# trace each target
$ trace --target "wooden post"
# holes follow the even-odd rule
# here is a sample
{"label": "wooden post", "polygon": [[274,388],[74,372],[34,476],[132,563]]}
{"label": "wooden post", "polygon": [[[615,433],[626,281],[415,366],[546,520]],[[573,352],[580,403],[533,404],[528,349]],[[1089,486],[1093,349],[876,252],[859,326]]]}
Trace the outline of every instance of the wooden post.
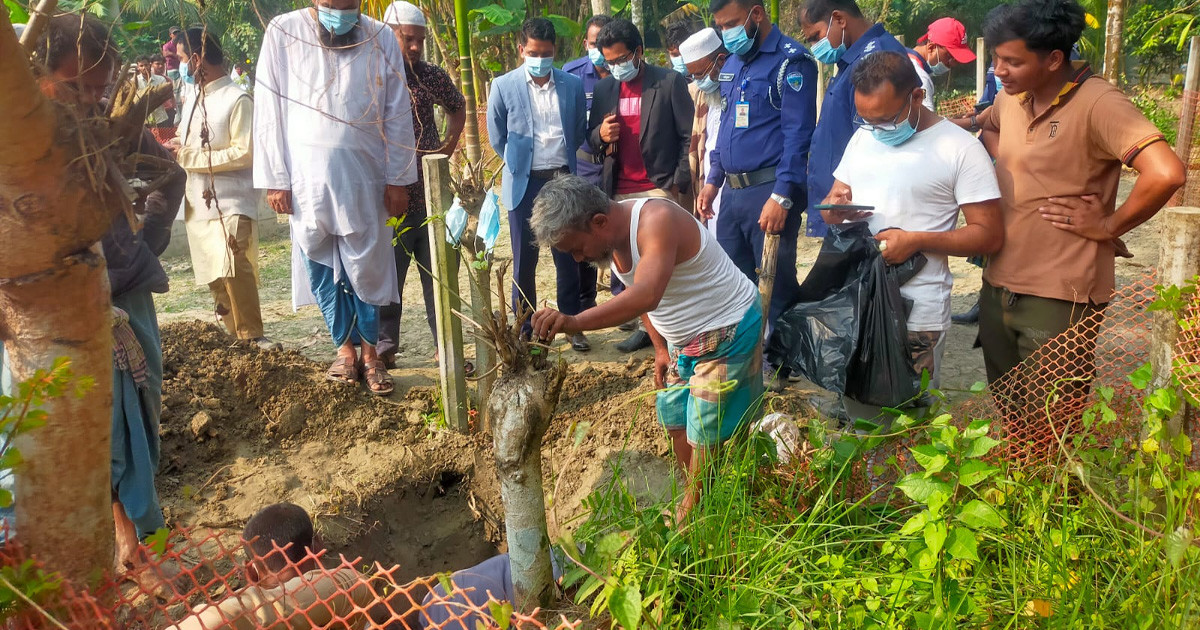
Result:
{"label": "wooden post", "polygon": [[462,310],[459,295],[458,262],[455,250],[446,238],[446,225],[442,218],[452,204],[453,196],[450,187],[449,157],[443,154],[423,156],[425,188],[430,217],[427,227],[431,249],[431,274],[436,285],[435,306],[437,329],[437,344],[440,358],[439,373],[444,416],[447,426],[454,430],[465,433],[469,430],[468,417],[468,399],[464,368],[462,324],[454,312]]}
{"label": "wooden post", "polygon": [[[1192,176],[1192,151],[1194,139],[1197,110],[1197,102],[1200,97],[1200,36],[1192,36],[1190,44],[1190,50],[1184,86],[1183,100],[1179,123],[1176,146],[1177,154],[1187,169],[1189,177]],[[1200,187],[1186,186],[1176,197],[1180,206],[1200,206]]]}
{"label": "wooden post", "polygon": [[770,306],[776,276],[777,262],[777,253],[780,239],[779,234],[766,234],[764,240],[763,255],[760,263],[759,276],[759,288],[762,301],[764,329],[769,320]]}
{"label": "wooden post", "polygon": [[986,89],[987,69],[989,65],[989,59],[983,37],[976,38],[976,102],[982,102]]}
{"label": "wooden post", "polygon": [[[1157,283],[1164,286],[1183,286],[1190,280],[1200,274],[1200,207],[1175,207],[1166,209],[1161,214],[1163,223],[1161,233],[1160,256]],[[1151,360],[1154,370],[1156,387],[1165,386],[1169,381],[1175,355],[1179,332],[1179,325],[1173,312],[1158,311],[1154,313],[1151,345]],[[1168,423],[1171,435],[1178,435],[1186,419],[1194,418],[1195,409],[1186,408]]]}

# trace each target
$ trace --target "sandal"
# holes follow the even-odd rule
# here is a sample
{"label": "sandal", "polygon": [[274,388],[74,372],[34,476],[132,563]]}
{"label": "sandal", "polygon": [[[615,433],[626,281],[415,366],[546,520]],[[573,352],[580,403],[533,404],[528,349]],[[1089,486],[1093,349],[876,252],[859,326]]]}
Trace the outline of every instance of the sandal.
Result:
{"label": "sandal", "polygon": [[390,376],[382,360],[378,359],[363,363],[363,371],[364,381],[369,391],[378,396],[386,396],[391,394],[394,390],[394,385]]}
{"label": "sandal", "polygon": [[328,369],[326,375],[328,380],[338,382],[349,384],[354,384],[358,382],[359,378],[359,372],[354,360],[348,357],[339,356],[331,365]]}

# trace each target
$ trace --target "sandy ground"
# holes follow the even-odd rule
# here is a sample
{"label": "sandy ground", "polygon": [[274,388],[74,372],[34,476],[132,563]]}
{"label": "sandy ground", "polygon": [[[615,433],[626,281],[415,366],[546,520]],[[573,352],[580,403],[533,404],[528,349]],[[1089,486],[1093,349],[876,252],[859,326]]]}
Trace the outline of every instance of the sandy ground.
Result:
{"label": "sandy ground", "polygon": [[[165,260],[173,290],[156,298],[163,328],[165,368],[161,496],[171,524],[235,531],[263,504],[288,500],[308,508],[333,550],[401,566],[404,578],[466,567],[503,550],[501,506],[488,433],[462,436],[439,429],[434,347],[427,330],[415,271],[406,286],[396,393],[380,400],[357,388],[326,382],[322,371],[335,352],[316,308],[290,309],[289,243],[271,240],[261,246],[262,301],[267,334],[285,344],[285,352],[263,352],[231,341],[216,327],[207,288],[195,286],[186,257]],[[623,481],[648,502],[668,499],[673,484],[669,445],[654,419],[650,349],[624,356],[613,347],[626,335],[614,329],[591,334],[593,352],[575,353],[560,339],[558,347],[573,369],[543,451],[553,533],[570,527],[587,495],[618,471]],[[950,334],[943,375],[944,390],[965,390],[984,378],[982,356],[972,348],[976,327],[955,325]],[[1158,223],[1150,222],[1125,239],[1138,257],[1117,262],[1119,283],[1141,278],[1158,259]],[[953,259],[955,312],[970,307],[980,283],[978,269],[960,259]],[[805,414],[816,389],[798,383],[768,402],[770,409]],[[540,299],[553,301],[553,263],[544,252],[538,273]],[[803,239],[798,250],[802,280],[821,245],[817,239]],[[499,259],[510,256],[506,238],[495,253]],[[460,292],[467,295],[465,275]]]}

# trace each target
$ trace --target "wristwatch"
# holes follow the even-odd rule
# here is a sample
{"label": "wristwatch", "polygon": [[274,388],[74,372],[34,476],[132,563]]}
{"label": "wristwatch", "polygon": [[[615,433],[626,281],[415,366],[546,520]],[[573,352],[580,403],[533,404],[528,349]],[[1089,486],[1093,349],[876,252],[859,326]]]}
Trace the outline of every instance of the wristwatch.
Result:
{"label": "wristwatch", "polygon": [[792,200],[777,193],[771,193],[770,198],[780,205],[784,210],[791,210],[794,204]]}

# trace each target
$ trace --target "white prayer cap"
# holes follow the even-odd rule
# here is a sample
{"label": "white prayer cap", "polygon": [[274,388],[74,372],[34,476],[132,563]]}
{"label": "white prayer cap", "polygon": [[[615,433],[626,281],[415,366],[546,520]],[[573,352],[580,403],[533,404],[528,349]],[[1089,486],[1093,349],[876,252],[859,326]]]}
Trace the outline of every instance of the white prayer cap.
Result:
{"label": "white prayer cap", "polygon": [[680,54],[683,59],[684,63],[692,63],[705,57],[720,49],[722,45],[722,39],[713,28],[706,28],[689,36],[679,47]]}
{"label": "white prayer cap", "polygon": [[400,25],[414,25],[424,27],[426,26],[426,20],[424,15],[420,8],[409,2],[402,0],[396,0],[386,9],[384,17],[384,22],[389,25],[395,26]]}

